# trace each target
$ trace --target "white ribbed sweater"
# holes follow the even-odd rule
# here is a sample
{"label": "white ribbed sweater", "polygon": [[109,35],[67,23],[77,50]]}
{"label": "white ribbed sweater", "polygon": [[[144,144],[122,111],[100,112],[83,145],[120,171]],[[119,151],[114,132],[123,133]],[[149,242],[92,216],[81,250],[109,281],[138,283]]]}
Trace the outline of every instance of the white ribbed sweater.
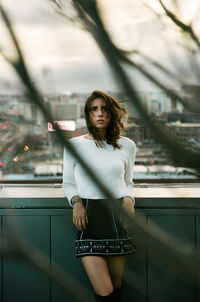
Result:
{"label": "white ribbed sweater", "polygon": [[[86,161],[99,177],[107,189],[113,194],[114,198],[121,198],[125,196],[131,196],[133,199],[133,184],[132,180],[134,161],[135,161],[136,147],[135,143],[127,137],[121,137],[118,141],[122,148],[114,150],[113,146],[104,142],[105,148],[97,147],[93,140],[87,139],[83,136],[81,136],[70,139],[70,141],[82,158]],[[71,207],[71,200],[73,196],[78,195],[83,198],[96,199],[101,199],[106,198],[92,181],[84,170],[74,157],[64,148],[63,171],[63,189]]]}

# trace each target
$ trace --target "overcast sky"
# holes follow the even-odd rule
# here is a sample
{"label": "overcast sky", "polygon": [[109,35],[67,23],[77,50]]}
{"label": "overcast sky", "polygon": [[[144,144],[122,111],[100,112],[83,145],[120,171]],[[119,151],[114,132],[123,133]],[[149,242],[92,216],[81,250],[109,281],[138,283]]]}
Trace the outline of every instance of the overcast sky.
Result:
{"label": "overcast sky", "polygon": [[[95,42],[90,35],[75,24],[70,24],[56,14],[49,0],[2,0],[3,5],[12,20],[13,26],[18,37],[30,71],[34,80],[38,85],[41,91],[47,93],[86,92],[96,89],[100,89],[108,91],[113,91],[118,89],[111,75],[110,71],[104,58]],[[98,0],[104,19],[104,21],[114,42],[120,47],[128,50],[133,49],[139,50],[158,60],[173,69],[174,63],[171,58],[175,60],[179,57],[180,65],[185,61],[184,53],[175,46],[177,39],[180,39],[180,33],[174,33],[172,24],[165,19],[160,23],[155,15],[150,9],[145,6],[145,3],[151,3],[151,7],[158,14],[163,15],[163,11],[157,0],[146,1],[138,0]],[[0,93],[12,93],[18,90],[18,80],[14,73],[1,56],[0,59],[1,72],[0,77]],[[186,22],[190,22],[192,18],[196,17],[196,8],[195,3],[199,0],[194,0],[192,6],[188,4],[189,1],[180,0],[185,6],[180,6],[179,11],[181,18]],[[0,47],[9,55],[14,55],[13,49],[1,19],[0,24]],[[156,90],[156,87],[146,81],[137,73],[129,72],[129,73],[138,90]],[[191,77],[188,65],[184,63],[182,68],[187,76]],[[166,0],[170,8],[175,8],[170,5],[172,1]],[[196,22],[194,26],[200,26]]]}

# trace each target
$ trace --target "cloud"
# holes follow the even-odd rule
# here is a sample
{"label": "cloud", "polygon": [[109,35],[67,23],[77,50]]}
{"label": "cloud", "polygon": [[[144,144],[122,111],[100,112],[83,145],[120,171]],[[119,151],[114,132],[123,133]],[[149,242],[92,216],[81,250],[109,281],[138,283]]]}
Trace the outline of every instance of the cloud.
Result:
{"label": "cloud", "polygon": [[[89,92],[94,89],[110,90],[119,89],[115,83],[103,56],[101,52],[90,34],[82,30],[75,24],[70,24],[61,19],[54,13],[49,0],[2,0],[3,4],[11,17],[18,37],[25,56],[26,61],[35,81],[40,85],[41,90],[49,92],[55,91],[60,92],[64,90]],[[116,44],[122,48],[129,49],[138,49],[168,66],[170,65],[170,53],[177,52],[174,46],[177,35],[172,36],[170,33],[171,28],[166,27],[163,31],[163,25],[159,24],[156,17],[142,7],[141,0],[136,1],[128,0],[115,0],[115,7],[111,0],[104,0],[99,1],[106,25]],[[134,84],[141,90],[155,89],[155,87],[147,81],[138,73],[131,70],[129,74]],[[6,81],[13,83],[18,83],[17,79],[10,67],[9,68],[4,62],[1,66],[1,71],[5,76]],[[10,53],[12,53],[12,47],[6,35],[6,31],[2,29],[0,23],[1,37],[1,45]],[[179,59],[181,66],[184,62],[184,57],[182,52]],[[171,49],[167,48],[165,41],[170,41]]]}
{"label": "cloud", "polygon": [[15,1],[11,0],[1,0],[1,2],[5,10],[6,10],[14,25],[19,24],[23,24],[26,26],[27,24],[40,25],[45,23],[49,23],[50,24],[54,23],[55,17],[53,17],[52,11],[49,0],[19,0]]}

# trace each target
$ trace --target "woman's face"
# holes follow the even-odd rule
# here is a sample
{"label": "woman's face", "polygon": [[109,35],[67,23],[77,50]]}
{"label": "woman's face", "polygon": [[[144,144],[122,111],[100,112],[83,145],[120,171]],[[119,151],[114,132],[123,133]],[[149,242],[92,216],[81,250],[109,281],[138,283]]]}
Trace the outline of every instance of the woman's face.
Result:
{"label": "woman's face", "polygon": [[90,114],[90,120],[93,126],[99,129],[103,129],[107,127],[109,125],[110,121],[110,115],[107,108],[106,103],[103,99],[99,98],[95,98],[91,103]]}

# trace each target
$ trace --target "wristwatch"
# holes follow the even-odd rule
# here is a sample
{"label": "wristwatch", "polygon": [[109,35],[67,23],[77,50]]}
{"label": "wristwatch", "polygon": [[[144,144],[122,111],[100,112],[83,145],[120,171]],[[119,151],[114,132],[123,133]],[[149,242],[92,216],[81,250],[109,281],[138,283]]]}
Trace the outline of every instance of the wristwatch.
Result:
{"label": "wristwatch", "polygon": [[82,201],[80,197],[81,196],[76,196],[74,199],[73,197],[71,202],[74,207],[75,202],[76,203]]}
{"label": "wristwatch", "polygon": [[133,200],[132,201],[133,205],[135,205],[135,199],[132,197],[128,195],[127,195],[123,197],[123,201],[124,203],[124,199],[127,197],[128,197]]}

